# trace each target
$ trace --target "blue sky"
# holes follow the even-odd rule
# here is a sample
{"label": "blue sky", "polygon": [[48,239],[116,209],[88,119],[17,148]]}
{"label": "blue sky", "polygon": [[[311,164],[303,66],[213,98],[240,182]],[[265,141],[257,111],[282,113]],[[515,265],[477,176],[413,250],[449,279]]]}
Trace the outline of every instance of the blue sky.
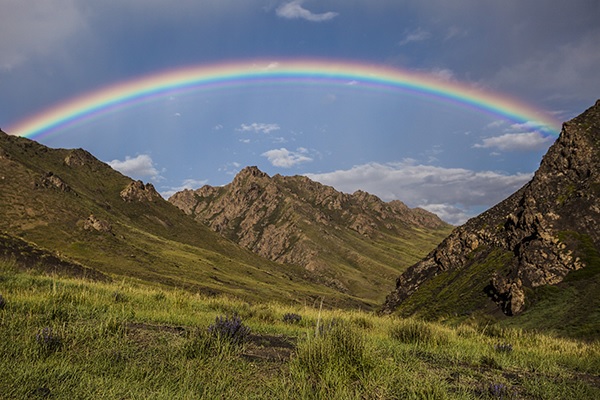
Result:
{"label": "blue sky", "polygon": [[[177,67],[258,59],[275,62],[292,58],[334,59],[385,66],[428,74],[510,96],[547,112],[564,121],[584,111],[600,97],[600,3],[596,0],[547,1],[437,0],[166,0],[0,0],[0,127],[5,128],[70,98],[119,82]],[[386,200],[400,199],[412,207],[422,206],[456,225],[497,203],[528,181],[553,139],[526,125],[450,103],[401,92],[354,90],[337,86],[298,86],[242,87],[170,95],[80,124],[40,139],[44,145],[69,148],[82,147],[131,177],[153,183],[165,197],[182,188],[227,184],[242,167],[253,164],[270,174],[302,174],[346,192],[364,189]]]}

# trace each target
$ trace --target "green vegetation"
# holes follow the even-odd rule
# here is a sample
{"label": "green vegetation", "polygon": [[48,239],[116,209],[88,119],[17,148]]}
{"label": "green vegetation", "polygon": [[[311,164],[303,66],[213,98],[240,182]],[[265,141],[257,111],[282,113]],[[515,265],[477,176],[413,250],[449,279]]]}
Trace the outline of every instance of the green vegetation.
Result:
{"label": "green vegetation", "polygon": [[434,322],[375,315],[365,312],[327,309],[328,299],[304,306],[294,303],[250,302],[224,297],[208,297],[182,290],[153,286],[129,279],[118,282],[98,282],[18,270],[13,263],[0,262],[0,269],[0,398],[90,399],[94,398],[161,399],[213,398],[246,399],[288,398],[293,399],[421,399],[530,398],[535,399],[600,398],[600,343],[561,338],[495,325],[463,324],[453,328]]}
{"label": "green vegetation", "polygon": [[417,291],[399,306],[399,312],[403,315],[411,315],[415,314],[425,318],[456,317],[471,315],[474,311],[484,309],[493,304],[485,292],[485,288],[489,283],[489,278],[494,271],[499,271],[505,268],[511,259],[512,253],[499,249],[490,250],[486,248],[477,248],[469,256],[472,262],[463,268],[445,272],[427,281],[419,287]]}
{"label": "green vegetation", "polygon": [[[132,181],[83,150],[50,149],[27,139],[4,135],[0,139],[0,147],[8,156],[0,159],[4,178],[0,194],[0,241],[22,240],[29,245],[48,250],[56,257],[108,275],[138,279],[154,285],[181,288],[206,295],[228,295],[251,301],[290,301],[311,303],[321,296],[326,296],[334,306],[374,309],[383,303],[386,294],[392,290],[397,275],[432,249],[450,230],[449,225],[432,232],[414,230],[402,237],[384,235],[376,240],[368,240],[356,233],[325,236],[317,227],[305,226],[305,235],[316,243],[323,242],[330,246],[315,250],[324,254],[323,261],[330,273],[309,273],[305,268],[271,262],[237,245],[197,222],[165,200],[155,197],[147,201],[125,201],[120,194]],[[96,230],[85,225],[91,214],[111,229]],[[23,256],[20,248],[4,254]],[[347,249],[342,257],[334,253],[341,248]],[[340,292],[339,281],[345,286]]]}

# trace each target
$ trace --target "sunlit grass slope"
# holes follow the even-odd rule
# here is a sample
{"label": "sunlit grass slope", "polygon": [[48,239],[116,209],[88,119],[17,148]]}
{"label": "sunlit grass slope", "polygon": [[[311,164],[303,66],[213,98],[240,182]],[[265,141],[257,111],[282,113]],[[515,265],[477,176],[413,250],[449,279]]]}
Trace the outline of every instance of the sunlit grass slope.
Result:
{"label": "sunlit grass slope", "polygon": [[[262,399],[423,399],[501,399],[591,399],[600,397],[600,344],[559,338],[491,325],[463,325],[453,328],[439,324],[356,311],[330,310],[327,295],[311,305],[292,305],[270,302],[245,302],[224,297],[207,297],[181,290],[148,286],[129,280],[118,282],[99,282],[19,271],[13,264],[2,262],[0,266],[0,393],[2,398],[105,399],[189,399],[193,398]],[[230,331],[234,314],[239,325],[251,330]]]}
{"label": "sunlit grass slope", "polygon": [[[246,250],[197,223],[162,198],[157,198],[152,201],[124,201],[120,194],[133,180],[115,171],[83,150],[50,149],[28,139],[13,137],[0,133],[0,161],[2,184],[0,190],[0,231],[38,246],[62,257],[114,277],[130,277],[158,284],[183,288],[208,295],[223,293],[245,299],[282,300],[305,302],[322,295],[332,296],[341,305],[375,308],[380,302],[373,298],[361,298],[348,294],[337,293],[332,289],[312,281],[303,268],[278,264],[264,259]],[[83,225],[90,215],[111,225],[110,231],[85,230]],[[73,157],[79,161],[68,166],[67,157]],[[57,180],[65,185],[56,185]],[[56,180],[49,183],[49,177]]]}

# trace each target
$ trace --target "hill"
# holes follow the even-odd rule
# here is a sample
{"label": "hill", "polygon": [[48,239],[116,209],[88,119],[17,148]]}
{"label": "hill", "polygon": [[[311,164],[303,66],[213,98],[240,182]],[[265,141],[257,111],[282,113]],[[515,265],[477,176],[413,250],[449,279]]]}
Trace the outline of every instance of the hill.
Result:
{"label": "hill", "polygon": [[373,299],[384,298],[381,294],[397,274],[425,255],[450,232],[451,227],[433,214],[421,209],[411,209],[400,201],[384,202],[377,197],[362,191],[347,195],[303,176],[270,176],[255,167],[247,167],[238,173],[231,183],[222,187],[205,186],[197,190],[185,190],[172,196],[169,201],[197,220],[229,239],[270,260],[303,267],[321,282],[339,291]]}
{"label": "hill", "polygon": [[600,100],[595,105],[579,116],[564,124],[560,136],[548,151],[531,181],[509,198],[458,228],[425,258],[412,266],[397,279],[396,289],[388,295],[384,307],[385,312],[398,312],[404,315],[414,314],[432,318],[453,315],[472,315],[478,313],[500,316],[497,310],[508,316],[520,316],[510,322],[538,328],[569,329],[583,335],[600,335],[600,329],[600,208]]}
{"label": "hill", "polygon": [[0,252],[3,258],[16,261],[21,265],[83,276],[101,276],[117,279],[129,278],[181,288],[206,295],[226,294],[248,300],[272,300],[298,302],[310,302],[324,296],[330,305],[373,307],[374,300],[336,291],[315,281],[304,268],[272,262],[244,249],[193,220],[161,197],[152,185],[133,180],[112,169],[85,150],[51,149],[33,141],[0,132]]}

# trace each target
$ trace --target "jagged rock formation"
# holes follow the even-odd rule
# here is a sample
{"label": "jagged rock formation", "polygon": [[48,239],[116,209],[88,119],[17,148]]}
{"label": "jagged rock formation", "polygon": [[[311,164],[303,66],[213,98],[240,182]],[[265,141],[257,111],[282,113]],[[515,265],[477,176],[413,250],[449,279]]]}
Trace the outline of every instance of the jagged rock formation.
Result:
{"label": "jagged rock formation", "polygon": [[120,195],[123,200],[127,202],[152,202],[162,198],[151,183],[144,184],[143,182],[138,180],[139,181],[134,181],[128,184],[126,188],[121,191]]}
{"label": "jagged rock formation", "polygon": [[[508,315],[520,314],[526,307],[528,290],[545,285],[552,285],[562,281],[569,272],[587,267],[585,259],[590,250],[597,253],[600,246],[600,101],[579,116],[564,124],[559,138],[544,157],[538,170],[530,182],[509,198],[458,228],[424,259],[411,267],[397,279],[396,288],[387,298],[382,311],[391,313],[399,307],[405,314],[427,310],[426,314],[434,316],[455,308],[454,313],[461,309],[467,313],[486,307],[484,293]],[[452,291],[463,291],[461,295],[451,296]],[[440,294],[437,299],[427,298],[434,293]],[[465,287],[474,292],[465,295]]]}
{"label": "jagged rock formation", "polygon": [[48,172],[41,178],[39,186],[46,188],[54,188],[60,191],[65,192],[70,192],[71,188],[59,177],[52,172]]}
{"label": "jagged rock formation", "polygon": [[83,230],[95,230],[99,232],[112,233],[112,226],[107,220],[102,220],[91,214],[83,223]]}
{"label": "jagged rock formation", "polygon": [[70,167],[95,166],[100,162],[92,154],[87,151],[83,149],[72,149],[67,155],[64,159],[64,164]]}
{"label": "jagged rock formation", "polygon": [[[409,264],[405,253],[411,244],[411,236],[416,240],[411,245],[421,246],[424,255],[428,246],[434,246],[449,230],[449,226],[433,214],[421,209],[411,209],[399,201],[385,203],[377,197],[361,191],[351,194],[346,194],[302,176],[287,177],[279,175],[271,177],[256,167],[247,167],[240,172],[231,183],[223,187],[205,186],[195,191],[185,190],[172,196],[169,200],[185,212],[223,235],[262,256],[281,263],[299,265],[314,273],[328,277],[329,285],[341,291],[347,291],[350,284],[340,277],[329,274],[332,264],[343,264],[357,268],[367,275],[370,267],[376,264],[388,264],[395,268],[386,267],[389,273]],[[402,241],[404,249],[367,249],[369,242],[392,243]],[[423,249],[423,237],[427,243]],[[366,251],[357,251],[362,246]]]}

